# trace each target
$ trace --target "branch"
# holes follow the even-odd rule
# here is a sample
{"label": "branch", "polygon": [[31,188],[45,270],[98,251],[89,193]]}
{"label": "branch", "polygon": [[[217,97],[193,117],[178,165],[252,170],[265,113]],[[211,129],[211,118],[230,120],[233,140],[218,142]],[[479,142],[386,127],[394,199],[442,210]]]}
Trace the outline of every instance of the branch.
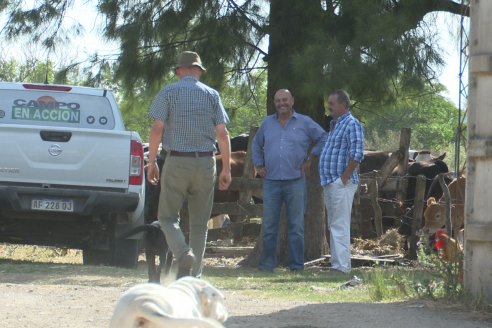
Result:
{"label": "branch", "polygon": [[254,21],[248,17],[248,16],[240,7],[235,1],[231,0],[227,0],[227,2],[239,12],[244,18],[247,22],[248,22],[259,31],[263,31],[264,29],[264,27],[258,24]]}
{"label": "branch", "polygon": [[416,26],[423,18],[427,14],[433,12],[446,12],[469,17],[470,13],[470,9],[469,5],[463,5],[451,0],[400,0],[399,2],[395,2],[392,12],[398,16],[408,19],[409,25]]}

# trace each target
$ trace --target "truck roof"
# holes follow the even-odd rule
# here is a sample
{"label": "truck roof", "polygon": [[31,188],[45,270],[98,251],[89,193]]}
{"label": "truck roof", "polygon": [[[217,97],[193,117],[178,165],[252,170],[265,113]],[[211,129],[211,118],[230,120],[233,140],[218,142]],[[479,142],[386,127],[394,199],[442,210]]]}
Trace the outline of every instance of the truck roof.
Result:
{"label": "truck roof", "polygon": [[24,90],[28,89],[35,90],[41,90],[57,92],[67,92],[83,94],[98,96],[105,96],[109,90],[101,88],[80,86],[72,85],[62,85],[50,84],[36,83],[14,82],[0,82],[0,89]]}

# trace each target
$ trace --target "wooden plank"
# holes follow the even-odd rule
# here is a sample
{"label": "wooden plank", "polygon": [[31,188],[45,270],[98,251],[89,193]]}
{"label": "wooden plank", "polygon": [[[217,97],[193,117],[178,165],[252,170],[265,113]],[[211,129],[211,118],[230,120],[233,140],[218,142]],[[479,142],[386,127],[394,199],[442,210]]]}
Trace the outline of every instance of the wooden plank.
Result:
{"label": "wooden plank", "polygon": [[[400,159],[397,169],[398,176],[403,176],[407,173],[408,169],[408,163],[409,157],[408,153],[409,149],[411,134],[411,128],[402,128],[400,135],[400,141],[399,152],[403,155],[399,157]],[[397,194],[397,200],[403,202],[406,197],[406,193],[407,181],[406,179],[400,179]]]}
{"label": "wooden plank", "polygon": [[440,173],[438,176],[438,180],[440,185],[443,192],[443,196],[445,197],[445,222],[447,234],[448,236],[452,236],[452,232],[451,209],[451,197],[449,189],[447,185],[444,180],[444,173]]}
{"label": "wooden plank", "polygon": [[383,186],[385,183],[387,179],[392,173],[395,167],[397,166],[401,159],[403,155],[400,151],[396,151],[391,154],[391,155],[385,162],[379,171],[378,176],[378,186]]}
{"label": "wooden plank", "polygon": [[241,204],[237,203],[214,203],[212,210],[212,215],[224,214],[225,213],[231,215],[245,215],[251,217],[262,217],[263,213],[263,204]]}
{"label": "wooden plank", "polygon": [[[243,169],[243,173],[242,177],[246,179],[254,179],[254,169],[252,161],[252,142],[258,128],[256,127],[251,127],[248,142],[247,150],[247,154]],[[239,204],[246,204],[250,203],[253,194],[252,189],[254,188],[241,188],[239,195]]]}
{"label": "wooden plank", "polygon": [[382,219],[382,211],[380,205],[379,207],[378,198],[378,187],[377,176],[376,178],[372,180],[370,184],[368,186],[368,192],[370,196],[370,201],[374,212],[375,226],[377,237],[379,237],[383,234]]}
{"label": "wooden plank", "polygon": [[254,178],[234,177],[236,178],[232,178],[231,184],[229,188],[229,190],[234,191],[240,191],[246,189],[259,189],[261,190],[263,184],[263,180],[259,178]]}
{"label": "wooden plank", "polygon": [[416,234],[417,228],[421,227],[424,207],[426,180],[425,176],[419,174],[416,179],[416,189],[415,194],[413,220],[412,219],[411,232],[409,238],[409,242],[408,257],[413,260],[417,259],[417,244],[418,238]]}
{"label": "wooden plank", "polygon": [[492,242],[492,225],[475,223],[468,223],[465,230],[466,240],[469,241]]}
{"label": "wooden plank", "polygon": [[[389,259],[389,255],[385,255],[384,257],[371,256],[359,255],[351,255],[351,260],[354,261],[366,261],[375,262],[392,263],[396,263],[398,259],[403,259],[403,256],[398,254],[399,255],[393,255],[393,257]],[[328,255],[323,255],[324,258],[331,258],[331,255],[327,254]]]}
{"label": "wooden plank", "polygon": [[243,247],[215,246],[208,246],[210,247],[206,247],[205,253],[205,257],[224,257],[228,258],[242,256],[246,256],[250,254],[254,247],[250,246]]}

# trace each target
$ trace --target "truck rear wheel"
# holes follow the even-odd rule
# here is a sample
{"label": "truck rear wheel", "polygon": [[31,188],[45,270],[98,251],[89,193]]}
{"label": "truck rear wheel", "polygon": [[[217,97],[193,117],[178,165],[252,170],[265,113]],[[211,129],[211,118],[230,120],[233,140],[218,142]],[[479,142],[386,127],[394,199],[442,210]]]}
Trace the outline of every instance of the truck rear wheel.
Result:
{"label": "truck rear wheel", "polygon": [[83,250],[83,264],[86,265],[110,265],[111,261],[111,252],[108,250],[86,248],[84,249]]}
{"label": "truck rear wheel", "polygon": [[138,239],[123,239],[121,240],[115,241],[113,251],[113,258],[112,265],[117,267],[130,268],[135,268],[137,264],[139,253],[139,248],[140,244]]}

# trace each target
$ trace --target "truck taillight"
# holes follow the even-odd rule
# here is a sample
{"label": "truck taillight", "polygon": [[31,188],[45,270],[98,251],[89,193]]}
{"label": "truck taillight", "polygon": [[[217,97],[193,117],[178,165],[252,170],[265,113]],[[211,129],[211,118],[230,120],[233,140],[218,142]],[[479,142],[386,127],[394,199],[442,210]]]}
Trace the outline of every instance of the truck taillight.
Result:
{"label": "truck taillight", "polygon": [[141,185],[143,178],[143,165],[144,161],[143,148],[142,144],[136,140],[131,140],[130,153],[130,168],[129,181],[130,185]]}

